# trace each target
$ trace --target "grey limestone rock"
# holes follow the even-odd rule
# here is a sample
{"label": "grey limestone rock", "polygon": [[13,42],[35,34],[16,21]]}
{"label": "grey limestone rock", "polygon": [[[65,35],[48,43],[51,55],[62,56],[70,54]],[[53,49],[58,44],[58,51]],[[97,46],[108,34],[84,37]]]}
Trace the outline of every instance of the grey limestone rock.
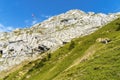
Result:
{"label": "grey limestone rock", "polygon": [[0,34],[0,55],[1,53],[0,62],[1,62],[0,67],[0,71],[6,70],[30,58],[30,56],[32,60],[33,55],[37,55],[41,53],[45,52],[49,50],[54,50],[58,47],[69,42],[74,38],[76,38],[80,36],[84,36],[89,34],[92,33],[100,28],[104,25],[117,18],[118,18],[119,13],[109,14],[108,15],[100,13],[96,14],[93,12],[86,13],[82,11],[78,10],[71,10],[67,12],[59,15],[58,16],[54,16],[48,19],[29,28],[21,29],[17,29],[11,32],[7,33],[5,32]]}

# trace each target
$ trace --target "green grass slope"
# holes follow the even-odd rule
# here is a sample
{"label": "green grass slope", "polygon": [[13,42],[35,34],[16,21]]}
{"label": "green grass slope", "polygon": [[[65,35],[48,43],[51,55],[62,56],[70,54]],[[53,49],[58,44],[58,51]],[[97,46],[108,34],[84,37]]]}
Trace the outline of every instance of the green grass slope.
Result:
{"label": "green grass slope", "polygon": [[[4,80],[120,80],[120,19],[116,19],[118,20],[113,21],[97,31],[89,35],[75,39],[74,39],[69,43],[60,48],[54,52],[48,55],[42,59],[39,59],[35,61],[29,63],[18,70],[10,74],[3,79]],[[95,41],[99,38],[108,38],[111,40],[110,42],[106,44]]]}

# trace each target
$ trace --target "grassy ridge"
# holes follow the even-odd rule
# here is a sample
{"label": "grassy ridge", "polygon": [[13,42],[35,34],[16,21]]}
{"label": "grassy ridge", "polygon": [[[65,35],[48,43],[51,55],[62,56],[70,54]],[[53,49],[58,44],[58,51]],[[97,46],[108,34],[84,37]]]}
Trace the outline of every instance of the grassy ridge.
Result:
{"label": "grassy ridge", "polygon": [[[105,26],[94,33],[93,33],[89,35],[72,40],[71,43],[69,43],[52,53],[50,58],[46,56],[46,57],[41,60],[39,59],[35,61],[31,62],[27,65],[24,66],[20,69],[13,73],[12,73],[4,78],[4,80],[119,80],[120,78],[120,36],[120,19],[118,19],[114,21]],[[99,38],[107,38],[111,39],[111,42],[107,44],[96,42],[97,41],[95,40]]]}

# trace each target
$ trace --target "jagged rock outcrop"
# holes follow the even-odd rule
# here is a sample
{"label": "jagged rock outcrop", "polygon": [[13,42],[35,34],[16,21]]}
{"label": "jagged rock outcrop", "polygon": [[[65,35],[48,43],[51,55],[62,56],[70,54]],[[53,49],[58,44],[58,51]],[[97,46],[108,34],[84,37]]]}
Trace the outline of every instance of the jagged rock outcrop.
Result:
{"label": "jagged rock outcrop", "polygon": [[17,64],[19,64],[23,61],[27,60],[30,57],[37,56],[37,55],[47,51],[49,50],[53,50],[60,46],[68,42],[72,39],[80,36],[84,36],[89,34],[93,32],[102,27],[102,26],[115,19],[118,17],[119,13],[115,14],[108,14],[110,15],[102,14],[103,13],[96,14],[92,12],[86,13],[82,11],[78,10],[71,10],[67,12],[59,15],[58,16],[54,16],[46,20],[41,23],[35,25],[30,28],[21,29],[17,29],[11,32],[8,33],[4,33],[6,32],[0,34],[0,50],[1,54],[0,63],[0,71],[2,71],[10,68]]}

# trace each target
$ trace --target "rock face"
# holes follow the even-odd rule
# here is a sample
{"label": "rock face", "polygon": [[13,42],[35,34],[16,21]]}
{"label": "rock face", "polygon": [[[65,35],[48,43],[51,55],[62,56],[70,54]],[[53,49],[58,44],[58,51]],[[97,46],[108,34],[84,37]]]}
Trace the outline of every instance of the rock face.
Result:
{"label": "rock face", "polygon": [[67,12],[59,15],[58,16],[54,16],[46,20],[41,23],[35,25],[30,28],[21,29],[17,29],[11,32],[7,33],[4,33],[6,32],[0,34],[0,56],[1,54],[0,61],[0,71],[6,70],[13,66],[17,64],[19,64],[27,59],[47,51],[49,50],[53,50],[60,46],[61,45],[65,44],[70,41],[71,41],[71,39],[81,36],[84,36],[89,34],[95,31],[100,28],[102,26],[115,19],[118,18],[119,13],[106,15],[107,14],[101,14],[103,13],[96,14],[92,12],[86,13],[82,11],[78,10],[71,10]]}

